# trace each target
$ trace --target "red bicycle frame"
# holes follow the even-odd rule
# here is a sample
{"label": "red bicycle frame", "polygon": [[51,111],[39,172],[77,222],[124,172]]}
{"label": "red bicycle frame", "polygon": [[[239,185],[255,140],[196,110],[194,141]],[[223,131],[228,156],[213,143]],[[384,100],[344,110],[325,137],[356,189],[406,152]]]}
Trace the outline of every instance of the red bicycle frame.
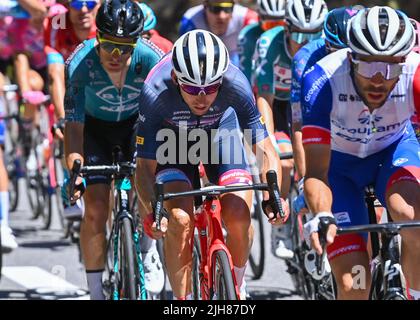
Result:
{"label": "red bicycle frame", "polygon": [[231,255],[224,241],[221,214],[221,209],[220,200],[216,197],[206,197],[205,202],[195,211],[195,227],[198,231],[198,235],[202,259],[201,259],[199,268],[201,293],[203,300],[209,300],[213,299],[210,295],[214,292],[213,285],[214,281],[213,277],[214,259],[213,260],[214,253],[220,250],[225,252],[228,257],[230,268],[234,282],[236,295],[238,299],[240,297],[233,267],[233,263]]}

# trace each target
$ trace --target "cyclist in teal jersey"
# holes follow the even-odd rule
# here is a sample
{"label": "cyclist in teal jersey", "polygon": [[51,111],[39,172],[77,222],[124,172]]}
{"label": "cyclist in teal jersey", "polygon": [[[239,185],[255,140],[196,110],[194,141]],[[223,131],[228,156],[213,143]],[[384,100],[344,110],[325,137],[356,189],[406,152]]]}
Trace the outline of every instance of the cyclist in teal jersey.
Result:
{"label": "cyclist in teal jersey", "polygon": [[[66,62],[65,127],[64,141],[67,167],[71,170],[75,160],[79,159],[83,165],[112,165],[112,151],[115,146],[120,146],[124,157],[123,161],[132,161],[134,157],[135,135],[140,107],[138,98],[146,76],[162,56],[161,51],[151,43],[140,38],[143,29],[144,17],[139,6],[130,0],[107,0],[98,10],[96,18],[97,33],[96,38],[83,42]],[[85,181],[78,176],[76,183],[78,187],[74,197],[79,198],[87,185],[84,196],[85,212],[81,226],[81,249],[86,270],[91,299],[103,299],[102,276],[105,264],[106,241],[105,228],[109,212],[111,176],[94,176]],[[163,271],[160,267],[160,279],[153,279],[151,289],[159,293],[163,286]],[[153,244],[150,240],[146,249],[142,247],[142,252],[145,252],[144,261],[149,260],[147,256]],[[146,276],[146,290],[148,284]]]}
{"label": "cyclist in teal jersey", "polygon": [[[303,0],[289,0],[286,6],[286,27],[278,26],[262,34],[258,42],[257,50],[258,56],[256,67],[257,104],[260,112],[263,116],[274,145],[279,153],[292,152],[292,146],[290,140],[288,114],[291,84],[291,69],[292,59],[296,52],[308,42],[321,37],[323,22],[328,11],[326,3],[322,0],[307,1]],[[293,252],[287,248],[291,242],[287,242],[284,227],[275,227],[272,231],[272,251],[275,256],[282,258],[289,258],[293,257]],[[283,160],[281,163],[283,176],[281,190],[283,198],[287,198],[291,182],[290,174],[294,165],[293,160]]]}
{"label": "cyclist in teal jersey", "polygon": [[282,26],[286,23],[284,22],[285,10],[285,0],[258,0],[258,6],[259,22],[247,25],[243,28],[239,34],[238,41],[239,63],[239,68],[247,77],[251,84],[253,84],[253,72],[255,69],[255,62],[256,54],[255,49],[259,38],[261,34],[277,26]]}

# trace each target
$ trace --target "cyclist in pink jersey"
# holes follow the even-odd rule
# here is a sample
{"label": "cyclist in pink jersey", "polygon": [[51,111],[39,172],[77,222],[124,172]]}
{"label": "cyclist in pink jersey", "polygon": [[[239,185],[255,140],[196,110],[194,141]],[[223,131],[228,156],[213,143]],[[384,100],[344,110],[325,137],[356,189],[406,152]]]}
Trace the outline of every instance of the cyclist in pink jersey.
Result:
{"label": "cyclist in pink jersey", "polygon": [[[49,90],[51,97],[51,101],[53,104],[58,125],[55,134],[59,139],[63,139],[62,128],[64,124],[64,96],[65,92],[64,69],[64,62],[82,41],[96,37],[96,30],[95,17],[100,4],[100,0],[92,0],[86,1],[72,0],[64,5],[56,5],[54,9],[56,14],[48,19],[44,33],[45,39],[45,53],[47,58],[49,85]],[[65,21],[65,27],[62,27],[60,21]]]}

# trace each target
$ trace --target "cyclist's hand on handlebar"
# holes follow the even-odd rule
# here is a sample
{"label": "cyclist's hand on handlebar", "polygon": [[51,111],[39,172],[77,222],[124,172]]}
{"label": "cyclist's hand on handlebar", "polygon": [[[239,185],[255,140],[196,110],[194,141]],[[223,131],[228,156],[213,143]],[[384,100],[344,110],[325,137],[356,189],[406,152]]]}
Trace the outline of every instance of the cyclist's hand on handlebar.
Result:
{"label": "cyclist's hand on handlebar", "polygon": [[72,201],[74,203],[79,199],[80,199],[84,192],[86,187],[86,183],[84,178],[79,176],[76,179],[74,190],[72,195],[71,193],[70,186],[70,179],[66,178],[67,179],[64,179],[62,188],[61,192],[61,196],[64,202],[68,206],[72,205]]}
{"label": "cyclist's hand on handlebar", "polygon": [[144,232],[151,238],[156,240],[161,239],[161,238],[166,236],[166,233],[168,225],[168,219],[164,216],[162,217],[161,222],[161,230],[159,231],[157,230],[156,225],[156,224],[153,213],[149,213],[146,217],[143,222]]}
{"label": "cyclist's hand on handlebar", "polygon": [[332,213],[327,212],[323,212],[318,214],[311,220],[304,225],[304,236],[306,241],[320,256],[323,252],[323,248],[322,243],[323,241],[327,246],[333,243],[337,232],[337,227],[335,219]]}
{"label": "cyclist's hand on handlebar", "polygon": [[262,201],[262,205],[264,212],[268,218],[269,219],[269,223],[273,225],[279,225],[284,224],[287,220],[289,216],[289,207],[288,202],[284,201],[284,199],[280,198],[282,207],[285,214],[285,218],[281,218],[279,212],[275,213],[275,212],[270,204],[271,203],[267,200]]}
{"label": "cyclist's hand on handlebar", "polygon": [[64,130],[65,120],[61,118],[52,126],[51,131],[54,136],[54,138],[56,138],[61,141],[65,140],[64,139]]}

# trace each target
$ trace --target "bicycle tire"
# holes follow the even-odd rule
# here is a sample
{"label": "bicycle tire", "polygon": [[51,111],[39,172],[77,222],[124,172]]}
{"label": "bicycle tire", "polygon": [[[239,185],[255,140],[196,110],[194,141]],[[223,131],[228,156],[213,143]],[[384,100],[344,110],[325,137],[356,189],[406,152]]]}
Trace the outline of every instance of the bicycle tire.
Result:
{"label": "bicycle tire", "polygon": [[133,232],[131,220],[128,218],[124,218],[119,222],[120,234],[119,263],[120,265],[118,281],[121,281],[118,285],[120,293],[120,299],[122,297],[129,300],[138,300],[139,296],[139,287],[137,273],[138,275],[138,265],[136,256],[137,256],[133,239]]}
{"label": "bicycle tire", "polygon": [[[251,215],[251,222],[254,227],[254,239],[252,247],[250,252],[249,259],[250,266],[252,271],[254,275],[253,279],[256,280],[260,279],[263,275],[265,263],[265,246],[263,213],[261,203],[261,195],[259,191],[254,191],[254,197],[255,201]],[[259,234],[257,238],[255,238],[255,234]]]}
{"label": "bicycle tire", "polygon": [[194,236],[193,250],[192,263],[192,294],[193,300],[202,300],[201,288],[200,271],[199,269],[201,260],[201,255],[199,246],[197,240],[198,242],[198,237]]}
{"label": "bicycle tire", "polygon": [[297,196],[298,192],[295,184],[292,179],[292,184],[290,190],[289,196],[288,196],[290,207],[291,213],[289,218],[291,225],[291,236],[292,246],[294,254],[292,259],[287,259],[286,262],[287,267],[287,271],[290,275],[295,288],[295,292],[306,300],[312,299],[313,286],[307,280],[305,272],[304,259],[306,251],[304,247],[303,240],[300,233],[299,215],[293,210],[293,199]]}
{"label": "bicycle tire", "polygon": [[[41,211],[41,207],[44,202],[42,198],[43,198],[42,182],[42,178],[40,174],[39,167],[31,172],[30,173],[28,169],[26,172],[25,178],[29,203],[33,214],[33,219],[39,218]],[[36,150],[32,147],[27,158],[25,162],[26,164],[32,152],[35,159],[37,166],[39,162],[36,154]]]}
{"label": "bicycle tire", "polygon": [[160,240],[156,240],[156,244],[158,253],[163,267],[164,277],[164,285],[162,291],[158,294],[159,300],[168,300],[167,279],[166,281],[167,275],[166,265],[165,261],[163,244],[163,240],[161,238]]}
{"label": "bicycle tire", "polygon": [[9,196],[9,207],[10,205],[9,211],[12,212],[16,211],[18,205],[19,199],[19,179],[16,167],[16,161],[20,160],[11,156],[12,151],[7,158],[7,169],[9,180],[8,188]]}
{"label": "bicycle tire", "polygon": [[212,271],[213,277],[212,296],[217,300],[238,300],[236,293],[235,286],[233,278],[232,270],[229,261],[228,256],[226,252],[222,250],[218,250],[213,254],[212,259],[212,263],[213,269]]}

